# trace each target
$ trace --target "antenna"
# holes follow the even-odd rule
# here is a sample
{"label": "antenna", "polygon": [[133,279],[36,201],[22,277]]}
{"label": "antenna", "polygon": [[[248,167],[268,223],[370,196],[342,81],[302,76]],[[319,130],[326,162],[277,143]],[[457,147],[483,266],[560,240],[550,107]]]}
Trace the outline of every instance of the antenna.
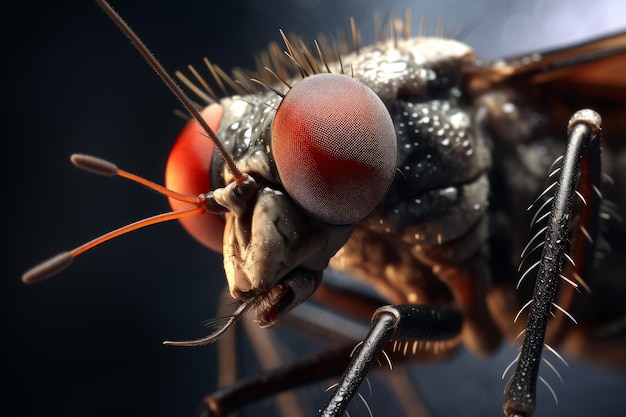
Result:
{"label": "antenna", "polygon": [[165,84],[180,101],[187,110],[198,122],[218,149],[219,153],[225,161],[237,184],[244,182],[247,176],[238,169],[233,159],[228,152],[215,133],[201,115],[181,88],[168,73],[151,52],[129,26],[109,4],[106,0],[95,0],[98,4],[128,38]]}
{"label": "antenna", "polygon": [[[140,184],[171,198],[190,204],[190,208],[164,213],[140,220],[107,233],[69,251],[62,252],[27,271],[22,277],[23,282],[29,284],[38,282],[50,277],[68,267],[77,256],[96,246],[114,238],[143,227],[187,216],[201,214],[205,212],[222,213],[229,210],[217,201],[210,190],[205,194],[195,195],[183,194],[173,191],[136,175],[120,169],[114,164],[96,157],[74,153],[71,157],[72,163],[82,169],[105,176],[120,176]],[[95,0],[105,12],[122,31],[172,92],[180,101],[187,110],[197,121],[205,131],[209,139],[213,141],[235,179],[233,193],[239,198],[245,200],[249,198],[257,187],[256,183],[253,178],[238,169],[234,160],[217,136],[192,103],[188,97],[129,26],[105,0]]]}
{"label": "antenna", "polygon": [[[121,170],[114,164],[96,157],[74,153],[71,157],[72,163],[81,169],[106,176],[120,176],[141,184],[168,197],[191,204],[189,208],[171,212],[167,212],[137,221],[112,231],[81,245],[70,251],[63,252],[34,267],[22,275],[22,282],[29,284],[38,282],[50,277],[68,267],[77,256],[107,241],[137,229],[166,221],[203,213],[207,211],[214,211],[212,193],[204,194],[197,196],[178,193],[131,173]],[[221,212],[227,210],[222,208]]]}

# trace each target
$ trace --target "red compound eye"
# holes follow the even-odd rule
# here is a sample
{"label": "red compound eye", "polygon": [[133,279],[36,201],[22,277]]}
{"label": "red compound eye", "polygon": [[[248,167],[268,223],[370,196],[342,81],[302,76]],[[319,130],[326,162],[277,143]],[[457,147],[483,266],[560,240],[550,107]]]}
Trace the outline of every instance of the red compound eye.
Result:
{"label": "red compound eye", "polygon": [[277,111],[272,128],[272,151],[283,186],[292,198],[311,215],[326,223],[339,224],[353,223],[367,216],[384,197],[394,176],[397,156],[397,142],[392,120],[384,104],[374,92],[356,79],[341,74],[318,74],[303,79],[286,93]]}
{"label": "red compound eye", "polygon": [[[196,120],[191,120],[185,127],[179,136],[174,145],[167,161],[165,182],[167,188],[183,193],[195,195],[209,192],[211,188],[210,180],[211,170],[211,163],[214,145],[212,141],[204,135],[202,128]],[[223,244],[224,222],[220,216],[208,212],[201,215],[186,217],[179,219],[183,226],[193,237],[206,246],[218,252],[222,252]],[[204,109],[201,114],[214,131],[218,130],[223,114],[223,108],[216,103]],[[189,207],[188,204],[174,200],[168,199],[173,210],[179,210]]]}

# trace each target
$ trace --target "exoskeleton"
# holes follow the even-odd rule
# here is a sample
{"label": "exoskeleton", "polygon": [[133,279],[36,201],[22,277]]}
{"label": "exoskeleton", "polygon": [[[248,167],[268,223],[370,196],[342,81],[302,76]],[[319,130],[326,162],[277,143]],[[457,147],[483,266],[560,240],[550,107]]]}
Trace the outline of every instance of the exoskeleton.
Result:
{"label": "exoskeleton", "polygon": [[[467,45],[451,38],[412,36],[407,22],[390,19],[371,46],[362,46],[354,23],[349,41],[309,43],[299,37],[283,35],[284,47],[271,46],[254,74],[238,70],[229,75],[208,61],[213,87],[196,71],[178,77],[209,105],[203,111],[160,74],[194,116],[174,146],[167,168],[166,186],[175,193],[147,184],[169,196],[174,214],[143,221],[138,226],[175,218],[203,245],[222,252],[230,295],[242,304],[226,323],[204,339],[169,344],[202,345],[218,339],[244,312],[250,310],[261,327],[273,327],[289,314],[315,328],[314,320],[291,310],[310,300],[343,313],[375,318],[372,331],[350,356],[354,357],[338,391],[327,405],[323,415],[339,415],[379,354],[392,355],[391,362],[412,358],[446,357],[462,346],[479,355],[492,354],[505,339],[524,338],[524,346],[504,404],[507,417],[532,415],[538,366],[544,346],[595,362],[622,366],[626,361],[624,329],[626,291],[617,268],[596,270],[596,254],[606,257],[605,264],[620,265],[625,229],[619,218],[625,213],[625,107],[626,35],[618,34],[566,49],[500,61],[482,62]],[[67,266],[79,253],[111,237],[105,237],[63,254],[25,274],[24,281],[33,283]],[[230,411],[232,397],[244,402],[253,395],[243,386],[243,398],[224,391],[203,400],[204,410],[217,416]],[[72,159],[76,165],[98,173],[136,178],[112,164],[79,154]],[[369,294],[322,279],[327,268],[348,273],[374,290]],[[215,86],[231,94],[220,99]],[[326,366],[318,359],[310,368]]]}

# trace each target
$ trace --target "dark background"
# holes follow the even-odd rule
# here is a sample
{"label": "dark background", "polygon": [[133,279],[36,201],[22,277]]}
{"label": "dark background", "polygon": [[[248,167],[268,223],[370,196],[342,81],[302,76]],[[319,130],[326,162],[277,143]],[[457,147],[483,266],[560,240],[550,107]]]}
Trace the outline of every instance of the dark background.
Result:
{"label": "dark background", "polygon": [[[193,242],[175,222],[146,229],[116,240],[80,257],[70,269],[51,280],[35,286],[22,285],[20,274],[38,261],[119,226],[168,209],[165,199],[125,181],[95,176],[75,169],[68,161],[70,153],[81,152],[108,158],[123,168],[160,182],[171,143],[184,123],[171,111],[179,105],[98,6],[90,1],[32,2],[5,7],[3,54],[5,151],[2,163],[5,207],[3,256],[9,266],[1,281],[3,345],[1,409],[3,415],[103,416],[114,415],[192,416],[201,397],[215,388],[215,347],[175,348],[162,346],[162,340],[204,336],[203,320],[215,317],[219,290],[225,285],[220,258]],[[432,29],[440,17],[459,31],[475,22],[479,23],[465,39],[482,57],[492,58],[559,45],[626,28],[626,12],[621,0],[596,2],[570,1],[566,7],[551,6],[542,1],[438,1],[392,2],[316,0],[284,1],[226,1],[114,1],[114,5],[171,72],[190,63],[199,66],[204,55],[223,68],[253,65],[252,55],[279,38],[278,28],[314,37],[319,31],[334,34],[353,15],[366,37],[372,35],[371,14],[377,10],[384,16],[390,7],[398,17],[410,4],[415,23],[423,13]],[[498,378],[515,353],[506,346],[498,356],[486,361],[463,353],[451,363],[417,367],[417,379],[435,415],[500,416],[503,383]],[[626,374],[601,371],[592,366],[573,363],[569,368],[559,367],[566,384],[553,383],[561,404],[556,408],[545,387],[540,387],[540,415],[616,415],[625,408]],[[374,415],[387,415],[384,406],[378,405]],[[350,415],[368,415],[361,407]],[[375,391],[371,403],[385,396]]]}

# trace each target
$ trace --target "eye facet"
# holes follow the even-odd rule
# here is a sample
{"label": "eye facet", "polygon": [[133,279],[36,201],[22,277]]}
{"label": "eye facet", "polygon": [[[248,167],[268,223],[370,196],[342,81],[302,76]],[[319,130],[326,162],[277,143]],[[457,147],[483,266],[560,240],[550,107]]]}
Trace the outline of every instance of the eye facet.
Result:
{"label": "eye facet", "polygon": [[394,177],[397,157],[397,140],[392,120],[384,104],[374,92],[359,81],[345,75],[324,73],[306,77],[291,88],[283,99],[276,113],[272,128],[272,153],[283,185],[291,197],[308,213],[322,221],[333,224],[347,224],[356,222],[369,214],[385,195]]}
{"label": "eye facet", "polygon": [[[177,139],[171,151],[167,162],[165,183],[167,188],[183,193],[197,195],[208,192],[212,189],[210,184],[211,166],[214,145],[212,141],[203,134],[203,129],[195,119],[189,121]],[[208,212],[200,215],[184,217],[179,220],[185,229],[197,240],[204,245],[217,252],[222,252],[223,246],[224,220],[219,216]],[[223,114],[223,107],[213,103],[200,113],[214,131],[218,130]],[[169,199],[170,206],[174,211],[190,207],[185,203]]]}

